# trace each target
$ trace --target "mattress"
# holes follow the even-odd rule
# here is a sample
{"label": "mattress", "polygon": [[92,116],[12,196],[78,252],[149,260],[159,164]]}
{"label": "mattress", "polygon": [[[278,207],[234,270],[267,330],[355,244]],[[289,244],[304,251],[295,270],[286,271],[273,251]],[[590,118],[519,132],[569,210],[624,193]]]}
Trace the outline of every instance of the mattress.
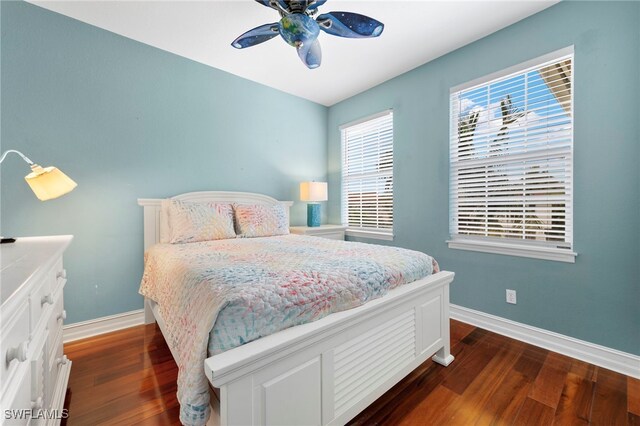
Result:
{"label": "mattress", "polygon": [[296,235],[271,237],[222,240],[183,244],[156,244],[145,254],[145,269],[140,289],[141,294],[155,301],[166,325],[165,338],[178,359],[178,398],[181,404],[181,421],[185,424],[204,424],[208,417],[208,385],[202,366],[207,356],[216,354],[289,327],[317,320],[332,313],[352,308],[384,295],[391,289],[438,272],[437,262],[427,254],[398,248]]}

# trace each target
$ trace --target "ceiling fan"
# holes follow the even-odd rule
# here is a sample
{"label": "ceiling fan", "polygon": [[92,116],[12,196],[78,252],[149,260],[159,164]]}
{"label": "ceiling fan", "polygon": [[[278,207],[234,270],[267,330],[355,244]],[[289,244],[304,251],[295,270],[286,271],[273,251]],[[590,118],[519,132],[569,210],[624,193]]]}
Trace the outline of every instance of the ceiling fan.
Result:
{"label": "ceiling fan", "polygon": [[263,5],[274,9],[279,12],[281,18],[278,22],[262,25],[248,31],[236,38],[231,44],[234,48],[241,49],[259,44],[269,40],[279,34],[290,45],[296,48],[299,56],[302,61],[308,68],[313,69],[320,66],[322,57],[320,45],[317,39],[320,30],[332,35],[349,38],[370,38],[379,36],[385,27],[382,23],[372,18],[355,13],[335,11],[319,15],[314,21],[312,17],[318,12],[317,8],[321,6],[328,0],[255,0]]}

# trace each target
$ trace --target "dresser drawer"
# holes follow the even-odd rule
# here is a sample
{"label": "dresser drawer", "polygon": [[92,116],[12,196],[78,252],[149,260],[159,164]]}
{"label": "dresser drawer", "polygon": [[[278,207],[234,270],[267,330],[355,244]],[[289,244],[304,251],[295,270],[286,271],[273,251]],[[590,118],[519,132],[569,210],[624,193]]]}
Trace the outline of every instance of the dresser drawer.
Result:
{"label": "dresser drawer", "polygon": [[[63,351],[62,336],[60,336],[60,340],[51,348],[51,352],[49,355],[49,364],[47,374],[47,394],[50,398],[53,396],[57,387],[61,369],[69,363],[69,361]],[[51,407],[52,400],[47,400],[47,406]],[[55,408],[62,408],[60,407],[52,407]]]}
{"label": "dresser drawer", "polygon": [[1,336],[0,354],[1,358],[0,377],[0,394],[4,394],[12,376],[18,368],[19,364],[28,362],[27,355],[29,340],[29,306],[26,299],[17,310],[18,314],[3,325]]}
{"label": "dresser drawer", "polygon": [[40,321],[46,321],[46,319],[42,319],[43,314],[49,310],[54,301],[53,294],[51,288],[53,284],[52,277],[53,276],[47,275],[47,278],[37,285],[35,289],[31,294],[29,303],[30,317],[30,322],[31,326],[30,329],[32,339],[34,334],[40,327]]}
{"label": "dresser drawer", "polygon": [[317,235],[319,237],[326,238],[324,239],[340,240],[344,240],[344,232],[333,232],[331,233],[325,233]]}
{"label": "dresser drawer", "polygon": [[7,407],[3,407],[4,411],[2,414],[2,424],[7,426],[28,425],[31,423],[31,411],[32,407],[31,392],[31,388],[30,384],[31,378],[30,369],[27,368],[22,370],[24,373],[22,377],[14,381],[13,386],[15,386],[16,392],[12,395],[13,399],[8,401]]}
{"label": "dresser drawer", "polygon": [[[37,348],[37,350],[31,361],[31,405],[35,411],[35,413],[47,407],[46,394],[45,389],[48,372],[48,365],[46,361],[47,346],[43,341]],[[40,419],[34,419],[33,424],[41,424]]]}
{"label": "dresser drawer", "polygon": [[63,266],[63,261],[60,257],[56,262],[54,266],[51,270],[48,276],[51,283],[51,289],[54,294],[58,291],[58,289],[62,284],[66,282],[66,278],[67,276],[66,271]]}
{"label": "dresser drawer", "polygon": [[61,290],[56,296],[51,314],[48,321],[48,345],[51,350],[60,342],[61,347],[63,322],[66,317],[66,312],[64,309],[63,293]]}
{"label": "dresser drawer", "polygon": [[290,227],[290,233],[294,234],[311,236],[318,237],[335,240],[344,240],[345,234],[346,226],[342,225],[330,225],[323,225],[316,227],[296,226]]}
{"label": "dresser drawer", "polygon": [[46,403],[46,407],[52,410],[62,411],[64,404],[64,397],[66,393],[70,369],[72,363],[63,352],[62,335],[59,335],[60,340],[55,343],[49,356],[50,361],[47,372],[46,383],[46,392],[47,398]]}

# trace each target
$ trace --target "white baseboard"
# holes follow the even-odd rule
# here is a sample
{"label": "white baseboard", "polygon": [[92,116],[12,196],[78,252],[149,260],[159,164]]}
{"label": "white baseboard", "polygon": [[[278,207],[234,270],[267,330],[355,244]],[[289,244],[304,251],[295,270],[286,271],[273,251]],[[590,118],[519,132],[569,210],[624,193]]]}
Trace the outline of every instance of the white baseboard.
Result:
{"label": "white baseboard", "polygon": [[[535,327],[460,306],[450,304],[450,317],[454,319],[518,340],[525,342],[630,376],[640,378],[640,356],[638,356]],[[63,339],[65,343],[114,331],[130,327],[144,324],[144,310],[141,309],[64,326]]]}
{"label": "white baseboard", "polygon": [[122,329],[144,324],[144,309],[132,311],[99,318],[87,321],[70,324],[63,327],[63,339],[64,343],[86,338]]}
{"label": "white baseboard", "polygon": [[460,306],[450,304],[450,317],[454,319],[518,340],[522,341],[605,368],[633,377],[640,378],[640,357],[632,354],[584,341],[560,334],[513,321]]}

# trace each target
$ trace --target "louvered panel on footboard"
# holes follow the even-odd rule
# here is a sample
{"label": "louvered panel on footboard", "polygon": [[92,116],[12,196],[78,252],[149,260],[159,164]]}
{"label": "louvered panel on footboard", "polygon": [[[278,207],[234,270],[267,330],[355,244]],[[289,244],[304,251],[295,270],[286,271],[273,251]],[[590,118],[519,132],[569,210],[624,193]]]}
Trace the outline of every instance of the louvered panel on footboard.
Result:
{"label": "louvered panel on footboard", "polygon": [[355,402],[367,396],[370,392],[393,376],[397,369],[409,363],[415,358],[416,348],[416,338],[415,311],[411,310],[387,322],[372,329],[355,339],[337,347],[334,351],[334,406],[335,414],[339,416]]}

